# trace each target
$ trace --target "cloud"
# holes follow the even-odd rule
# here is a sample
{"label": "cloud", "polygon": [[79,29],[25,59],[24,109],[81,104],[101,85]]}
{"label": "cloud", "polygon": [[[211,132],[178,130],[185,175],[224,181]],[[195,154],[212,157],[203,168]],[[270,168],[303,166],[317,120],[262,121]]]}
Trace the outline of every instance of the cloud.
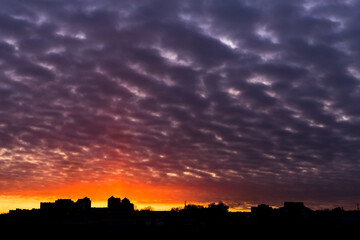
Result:
{"label": "cloud", "polygon": [[130,181],[156,182],[161,184],[178,183],[220,186],[216,188],[219,195],[226,193],[249,202],[239,189],[245,189],[250,197],[270,194],[263,199],[277,200],[285,196],[296,198],[313,195],[315,199],[357,197],[359,145],[359,100],[358,16],[355,2],[317,3],[309,1],[279,1],[275,3],[264,1],[229,1],[222,3],[215,1],[184,1],[172,3],[165,1],[95,1],[85,2],[80,0],[70,2],[38,0],[20,4],[16,1],[3,1],[0,14],[0,64],[1,72],[0,95],[0,173],[2,194],[12,191],[15,187],[26,188],[37,183],[44,186],[72,181],[97,180],[105,176],[139,176]]}

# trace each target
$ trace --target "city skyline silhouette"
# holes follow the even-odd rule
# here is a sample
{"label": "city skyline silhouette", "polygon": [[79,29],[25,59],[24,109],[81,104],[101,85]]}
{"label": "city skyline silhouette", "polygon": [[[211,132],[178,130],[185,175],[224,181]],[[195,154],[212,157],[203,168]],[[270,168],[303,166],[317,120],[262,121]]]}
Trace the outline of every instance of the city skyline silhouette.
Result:
{"label": "city skyline silhouette", "polygon": [[8,214],[0,214],[0,224],[5,229],[15,231],[19,228],[30,232],[35,229],[42,229],[39,233],[52,234],[56,231],[60,234],[79,234],[83,236],[94,236],[99,233],[103,236],[114,236],[119,233],[125,236],[149,236],[154,234],[160,236],[178,235],[195,236],[199,237],[212,236],[229,237],[239,231],[247,232],[247,236],[282,236],[294,231],[304,237],[310,234],[314,236],[345,236],[356,233],[360,226],[360,210],[347,211],[340,207],[333,209],[313,210],[305,206],[304,202],[284,202],[283,207],[275,208],[263,203],[252,207],[250,212],[229,212],[229,206],[222,202],[212,203],[207,206],[185,203],[182,208],[174,208],[169,211],[155,211],[151,209],[136,210],[130,200],[125,197],[123,199],[112,196],[108,198],[108,207],[100,208],[91,206],[91,200],[87,197],[81,198],[76,201],[69,199],[58,199],[53,202],[42,202],[39,209],[26,210],[22,209],[11,210]]}

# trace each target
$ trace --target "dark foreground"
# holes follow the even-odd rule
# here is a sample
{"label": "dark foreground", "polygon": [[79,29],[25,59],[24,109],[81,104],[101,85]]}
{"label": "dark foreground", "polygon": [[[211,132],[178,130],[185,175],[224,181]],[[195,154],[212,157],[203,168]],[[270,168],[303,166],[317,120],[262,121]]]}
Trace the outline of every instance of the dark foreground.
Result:
{"label": "dark foreground", "polygon": [[337,237],[346,238],[352,236],[357,236],[360,229],[360,212],[356,211],[349,212],[340,210],[324,211],[298,212],[255,212],[250,213],[242,212],[213,212],[202,209],[194,209],[178,211],[138,211],[126,212],[92,208],[88,211],[78,212],[62,212],[50,213],[38,210],[20,210],[0,216],[0,229],[3,234],[11,233],[13,237],[22,236],[44,236],[50,239],[55,238],[59,239],[73,237],[97,237],[101,239],[110,237],[118,239],[124,237],[165,237],[171,239],[175,238],[208,237],[216,237],[220,239],[238,239],[248,237],[265,237],[310,238],[317,237],[321,239],[328,237]]}

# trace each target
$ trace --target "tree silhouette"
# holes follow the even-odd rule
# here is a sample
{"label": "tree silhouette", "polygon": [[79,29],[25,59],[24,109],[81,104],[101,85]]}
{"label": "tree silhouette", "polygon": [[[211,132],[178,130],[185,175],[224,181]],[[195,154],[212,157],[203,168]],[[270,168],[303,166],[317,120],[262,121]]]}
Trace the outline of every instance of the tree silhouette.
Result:
{"label": "tree silhouette", "polygon": [[208,205],[208,209],[215,213],[227,213],[229,208],[229,206],[228,206],[221,201],[219,202],[217,203],[219,204],[213,203],[212,203]]}

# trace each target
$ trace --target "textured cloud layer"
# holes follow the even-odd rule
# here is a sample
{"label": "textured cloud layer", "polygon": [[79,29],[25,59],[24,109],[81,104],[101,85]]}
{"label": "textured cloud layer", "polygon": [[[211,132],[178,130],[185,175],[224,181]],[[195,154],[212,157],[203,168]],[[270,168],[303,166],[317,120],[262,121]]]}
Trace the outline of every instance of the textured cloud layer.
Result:
{"label": "textured cloud layer", "polygon": [[155,183],[162,185],[197,185],[205,189],[216,188],[218,192],[239,200],[263,199],[274,200],[285,198],[291,199],[349,201],[359,197],[360,153],[360,51],[359,4],[355,1],[335,1],[320,3],[316,1],[59,1],[54,0],[14,1],[0,2],[0,192],[4,194],[31,188],[48,187],[82,181],[91,181],[120,176],[130,182]]}

